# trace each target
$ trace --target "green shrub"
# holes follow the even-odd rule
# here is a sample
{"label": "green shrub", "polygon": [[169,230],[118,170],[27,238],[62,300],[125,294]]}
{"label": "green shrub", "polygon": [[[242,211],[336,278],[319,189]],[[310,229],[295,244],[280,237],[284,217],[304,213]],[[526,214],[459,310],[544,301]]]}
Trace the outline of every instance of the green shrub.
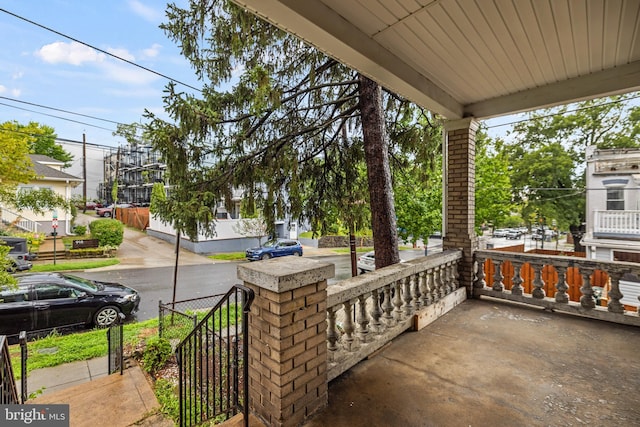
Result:
{"label": "green shrub", "polygon": [[143,367],[148,373],[153,374],[159,369],[165,366],[165,365],[172,355],[172,348],[170,343],[167,339],[156,337],[152,337],[147,340],[145,349],[142,357]]}
{"label": "green shrub", "polygon": [[86,234],[86,229],[88,228],[84,225],[76,225],[75,227],[74,225],[73,232],[74,234],[82,236]]}
{"label": "green shrub", "polygon": [[98,240],[100,246],[113,246],[117,247],[123,242],[124,229],[124,225],[120,222],[114,219],[101,219],[91,222],[89,226],[91,237]]}

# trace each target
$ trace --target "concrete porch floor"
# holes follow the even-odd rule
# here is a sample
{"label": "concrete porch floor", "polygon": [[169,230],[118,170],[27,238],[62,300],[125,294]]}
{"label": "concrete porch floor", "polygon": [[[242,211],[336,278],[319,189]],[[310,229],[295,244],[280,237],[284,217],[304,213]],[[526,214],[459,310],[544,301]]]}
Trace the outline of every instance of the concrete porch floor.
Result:
{"label": "concrete porch floor", "polygon": [[575,317],[527,306],[509,304],[501,301],[483,299],[467,301],[422,330],[403,334],[373,357],[362,362],[329,384],[329,407],[309,420],[305,427],[336,426],[577,426],[582,425],[605,426],[640,426],[640,328]]}

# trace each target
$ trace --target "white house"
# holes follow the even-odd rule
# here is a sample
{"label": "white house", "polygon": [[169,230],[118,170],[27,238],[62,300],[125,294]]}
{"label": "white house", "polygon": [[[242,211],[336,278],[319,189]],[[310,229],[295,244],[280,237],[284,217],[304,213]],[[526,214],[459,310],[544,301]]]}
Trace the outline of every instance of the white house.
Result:
{"label": "white house", "polygon": [[[63,197],[67,201],[71,199],[72,189],[82,183],[82,179],[62,171],[64,163],[47,156],[31,154],[30,155],[37,178],[28,184],[20,184],[17,191],[25,191],[48,188]],[[53,231],[53,218],[57,215],[57,231],[59,235],[71,234],[71,213],[63,210],[52,211],[41,214],[28,210],[19,211],[11,206],[2,206],[2,222],[13,223],[27,231],[49,234]]]}
{"label": "white house", "polygon": [[[587,189],[586,196],[586,232],[581,242],[586,247],[587,259],[633,262],[640,263],[640,149],[615,149],[599,150],[593,146],[587,148],[586,159],[587,163],[586,178]],[[640,284],[636,283],[637,277],[625,277],[620,282],[620,290],[623,295],[621,302],[633,306],[639,306]]]}

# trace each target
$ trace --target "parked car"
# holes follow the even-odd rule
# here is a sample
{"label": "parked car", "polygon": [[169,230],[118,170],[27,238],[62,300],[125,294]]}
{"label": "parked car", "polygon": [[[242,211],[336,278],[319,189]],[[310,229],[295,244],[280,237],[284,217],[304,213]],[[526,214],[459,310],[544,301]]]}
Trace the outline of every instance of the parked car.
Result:
{"label": "parked car", "polygon": [[[375,264],[375,251],[370,251],[358,257],[357,263],[357,267],[360,271],[361,274],[365,273],[369,271],[373,271],[376,269]],[[401,263],[405,262],[405,260],[400,260]]]}
{"label": "parked car", "polygon": [[493,232],[493,237],[496,237],[501,238],[506,237],[508,230],[504,229],[495,229]]}
{"label": "parked car", "polygon": [[357,267],[360,271],[360,273],[365,273],[369,271],[375,271],[375,255],[374,251],[370,251],[358,257],[357,262]]}
{"label": "parked car", "polygon": [[99,282],[85,279],[71,275],[58,273],[30,273],[15,276],[18,281],[18,287],[0,290],[0,335],[14,335],[22,331],[33,332],[47,330],[59,327],[76,325],[105,327],[114,323],[121,312],[127,317],[137,311],[140,301],[139,293],[131,288],[117,283]]}
{"label": "parked car", "polygon": [[8,255],[10,262],[6,270],[11,273],[21,272],[30,270],[34,266],[31,262],[26,259],[20,258],[15,258]]}
{"label": "parked car", "polygon": [[521,234],[519,230],[508,230],[505,236],[507,240],[508,239],[516,240],[521,238]]}
{"label": "parked car", "polygon": [[28,242],[26,238],[10,236],[0,236],[0,245],[4,245],[9,246],[9,256],[17,260],[21,260],[32,261],[37,258],[37,254],[29,252]]}
{"label": "parked car", "polygon": [[[105,207],[97,208],[96,209],[95,211],[98,216],[107,218],[112,216],[113,214],[113,210],[114,206],[115,205],[111,204]],[[116,209],[124,208],[128,208],[132,207],[132,204],[127,203],[124,203],[120,204],[116,204]]]}
{"label": "parked car", "polygon": [[287,239],[275,239],[267,242],[259,247],[250,248],[246,250],[246,258],[251,261],[269,259],[269,258],[294,255],[299,256],[303,256],[303,248],[299,241]]}
{"label": "parked car", "polygon": [[93,210],[104,207],[102,203],[94,201],[87,201],[85,205],[86,209],[91,210]]}

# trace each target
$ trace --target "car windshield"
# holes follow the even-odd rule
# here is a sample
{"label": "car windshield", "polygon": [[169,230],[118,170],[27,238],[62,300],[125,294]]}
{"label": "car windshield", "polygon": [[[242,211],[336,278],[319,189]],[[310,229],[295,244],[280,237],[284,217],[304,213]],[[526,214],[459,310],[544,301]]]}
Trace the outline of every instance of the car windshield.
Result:
{"label": "car windshield", "polygon": [[76,276],[65,275],[64,277],[66,282],[71,284],[82,288],[88,291],[96,291],[100,288],[93,282]]}
{"label": "car windshield", "polygon": [[265,247],[275,247],[278,243],[278,241],[276,240],[272,240],[268,241],[261,246]]}

